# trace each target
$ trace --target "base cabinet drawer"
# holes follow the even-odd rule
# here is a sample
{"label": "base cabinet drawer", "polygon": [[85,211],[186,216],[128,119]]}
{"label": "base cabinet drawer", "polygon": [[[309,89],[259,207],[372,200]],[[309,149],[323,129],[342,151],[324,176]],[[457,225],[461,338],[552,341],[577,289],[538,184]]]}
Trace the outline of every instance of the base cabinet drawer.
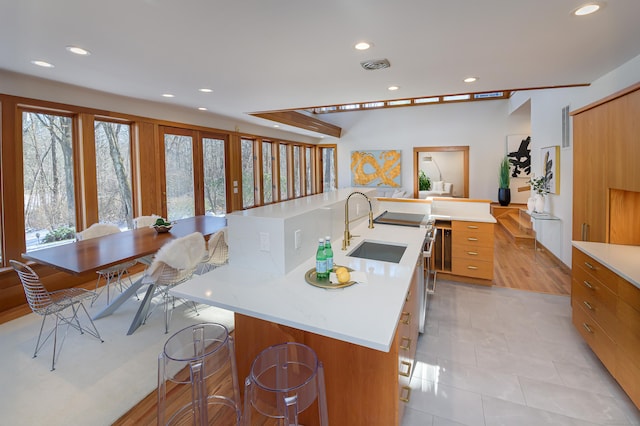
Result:
{"label": "base cabinet drawer", "polygon": [[458,258],[466,258],[471,260],[475,260],[488,261],[492,262],[494,257],[494,247],[471,246],[465,245],[454,245],[452,251],[453,257]]}
{"label": "base cabinet drawer", "polygon": [[616,312],[616,305],[618,296],[611,289],[600,282],[600,280],[594,277],[581,268],[579,267],[572,270],[572,291],[579,291],[580,294],[587,295],[591,298],[598,301],[598,303],[604,306],[612,312]]}
{"label": "base cabinet drawer", "polygon": [[614,340],[617,340],[618,328],[618,320],[616,316],[616,311],[617,297],[607,289],[603,288],[596,292],[591,288],[586,287],[583,283],[573,279],[571,292],[573,302],[581,306],[586,313]]}
{"label": "base cabinet drawer", "polygon": [[597,322],[594,321],[585,311],[581,305],[572,299],[572,320],[575,327],[605,366],[615,378],[616,356],[616,344],[604,331]]}
{"label": "base cabinet drawer", "polygon": [[625,280],[610,270],[599,262],[578,249],[574,248],[572,251],[572,271],[576,271],[580,268],[586,271],[595,278],[610,289],[613,293],[617,294],[618,285]]}
{"label": "base cabinet drawer", "polygon": [[461,245],[465,245],[479,247],[487,247],[494,248],[494,233],[482,233],[470,231],[453,231],[453,246]]}
{"label": "base cabinet drawer", "polygon": [[476,278],[491,280],[493,279],[493,261],[484,261],[474,260],[467,258],[452,258],[452,273],[456,275],[466,276]]}
{"label": "base cabinet drawer", "polygon": [[455,234],[461,231],[477,232],[481,233],[485,233],[493,235],[494,229],[494,224],[489,222],[483,222],[461,221],[457,220],[452,222],[452,229]]}

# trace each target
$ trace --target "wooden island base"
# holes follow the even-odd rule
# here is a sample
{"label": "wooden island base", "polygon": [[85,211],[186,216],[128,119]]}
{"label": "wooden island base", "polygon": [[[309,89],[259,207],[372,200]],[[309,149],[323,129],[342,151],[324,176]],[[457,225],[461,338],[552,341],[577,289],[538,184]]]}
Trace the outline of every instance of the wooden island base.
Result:
{"label": "wooden island base", "polygon": [[[242,387],[255,357],[264,349],[272,345],[288,342],[298,342],[311,347],[324,365],[327,401],[330,425],[341,425],[386,426],[399,424],[404,403],[399,399],[408,397],[408,381],[400,386],[398,373],[399,357],[398,333],[402,328],[398,327],[390,352],[384,352],[261,320],[235,313],[235,341],[238,375]],[[317,403],[303,413],[300,423],[310,426],[318,424]]]}

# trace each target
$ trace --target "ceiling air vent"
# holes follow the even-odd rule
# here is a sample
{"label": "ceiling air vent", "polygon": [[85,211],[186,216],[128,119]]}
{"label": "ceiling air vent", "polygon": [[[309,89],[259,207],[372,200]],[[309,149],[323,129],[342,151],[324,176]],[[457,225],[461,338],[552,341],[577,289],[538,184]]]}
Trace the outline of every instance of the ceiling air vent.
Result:
{"label": "ceiling air vent", "polygon": [[390,67],[390,62],[386,59],[377,59],[375,60],[369,60],[362,62],[361,61],[361,66],[366,70],[375,70],[382,69]]}

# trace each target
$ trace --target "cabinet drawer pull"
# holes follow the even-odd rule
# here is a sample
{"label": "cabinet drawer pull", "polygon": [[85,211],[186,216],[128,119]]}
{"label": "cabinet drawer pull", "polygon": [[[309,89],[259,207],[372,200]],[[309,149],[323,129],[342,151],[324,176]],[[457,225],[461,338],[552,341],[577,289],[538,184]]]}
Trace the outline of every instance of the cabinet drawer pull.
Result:
{"label": "cabinet drawer pull", "polygon": [[[411,347],[412,339],[407,337],[402,337],[400,343],[400,349],[405,350],[410,350]],[[403,342],[406,342],[406,344],[403,344]]]}
{"label": "cabinet drawer pull", "polygon": [[583,326],[586,331],[593,334],[593,331],[590,326],[585,323],[583,323]]}
{"label": "cabinet drawer pull", "polygon": [[584,263],[589,269],[593,270],[597,269],[595,267],[588,262],[585,261]]}
{"label": "cabinet drawer pull", "polygon": [[478,268],[478,267],[470,265],[469,266],[468,264],[467,269],[473,270],[477,270]]}
{"label": "cabinet drawer pull", "polygon": [[404,371],[401,369],[398,374],[404,377],[410,377],[412,368],[412,363],[405,361],[401,361],[401,363],[400,363],[402,367],[406,367],[406,371]]}
{"label": "cabinet drawer pull", "polygon": [[[401,322],[406,325],[409,325],[411,320],[411,313],[409,312],[402,312],[401,317]],[[404,318],[404,319],[402,318],[403,316]]]}
{"label": "cabinet drawer pull", "polygon": [[587,301],[584,301],[583,303],[588,309],[593,311],[594,310],[592,305]]}
{"label": "cabinet drawer pull", "polygon": [[478,254],[478,252],[468,251],[467,254],[473,256],[477,256]]}
{"label": "cabinet drawer pull", "polygon": [[467,228],[470,229],[478,229],[478,226],[472,225],[468,225]]}
{"label": "cabinet drawer pull", "polygon": [[402,386],[401,388],[400,397],[400,401],[407,403],[410,401],[411,389],[409,386]]}
{"label": "cabinet drawer pull", "polygon": [[470,241],[478,241],[478,238],[472,237],[468,237],[467,240]]}
{"label": "cabinet drawer pull", "polygon": [[585,280],[584,282],[583,280],[583,284],[588,288],[593,290],[594,288],[592,284]]}

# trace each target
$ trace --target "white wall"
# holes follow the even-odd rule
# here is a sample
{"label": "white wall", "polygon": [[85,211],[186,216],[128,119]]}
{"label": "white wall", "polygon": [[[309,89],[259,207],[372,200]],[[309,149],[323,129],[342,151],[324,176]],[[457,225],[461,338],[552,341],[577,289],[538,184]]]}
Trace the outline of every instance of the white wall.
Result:
{"label": "white wall", "polygon": [[[640,76],[640,55],[585,87],[518,92],[509,101],[494,101],[438,105],[333,114],[327,119],[343,128],[343,136],[338,142],[338,187],[351,186],[350,153],[357,150],[402,149],[402,187],[407,190],[413,190],[413,147],[425,146],[470,145],[470,198],[483,198],[497,200],[498,167],[505,150],[505,137],[509,134],[530,134],[532,138],[532,171],[537,174],[541,173],[540,148],[561,145],[561,109],[569,104],[571,112],[637,83]],[[548,196],[546,210],[562,220],[561,242],[556,243],[557,234],[547,233],[554,241],[547,241],[548,248],[567,265],[571,265],[571,247],[573,176],[573,141],[571,147],[560,151],[560,194]],[[529,192],[518,193],[512,181],[512,202],[525,202]]]}
{"label": "white wall", "polygon": [[[530,100],[531,106],[532,164],[532,170],[538,174],[541,172],[540,148],[548,146],[561,145],[561,109],[569,104],[571,112],[628,87],[640,81],[640,55],[625,64],[600,78],[587,87],[521,92],[512,97],[512,105],[518,105]],[[562,240],[554,254],[567,265],[571,265],[572,211],[573,178],[573,140],[570,148],[560,150],[560,195],[548,195],[546,210],[562,220]],[[556,245],[551,241],[547,244],[543,243],[550,249]],[[549,238],[555,237],[552,233]]]}
{"label": "white wall", "polygon": [[10,72],[0,69],[0,93],[9,95],[61,103],[77,106],[92,108],[156,119],[201,126],[222,130],[233,131],[299,142],[317,143],[320,139],[298,134],[294,134],[271,127],[271,122],[265,120],[265,127],[232,118],[172,104],[168,102],[151,102],[102,92]]}
{"label": "white wall", "polygon": [[481,102],[429,105],[405,108],[383,109],[364,112],[349,112],[332,114],[326,119],[343,128],[343,137],[337,141],[338,149],[338,187],[351,186],[350,158],[351,151],[398,149],[402,151],[402,187],[406,190],[413,191],[413,148],[427,146],[469,146],[469,171],[470,175],[469,192],[470,198],[497,200],[499,163],[505,154],[505,138],[507,134],[524,133],[529,132],[529,116],[524,114],[508,115],[509,104],[507,100],[497,100]]}

